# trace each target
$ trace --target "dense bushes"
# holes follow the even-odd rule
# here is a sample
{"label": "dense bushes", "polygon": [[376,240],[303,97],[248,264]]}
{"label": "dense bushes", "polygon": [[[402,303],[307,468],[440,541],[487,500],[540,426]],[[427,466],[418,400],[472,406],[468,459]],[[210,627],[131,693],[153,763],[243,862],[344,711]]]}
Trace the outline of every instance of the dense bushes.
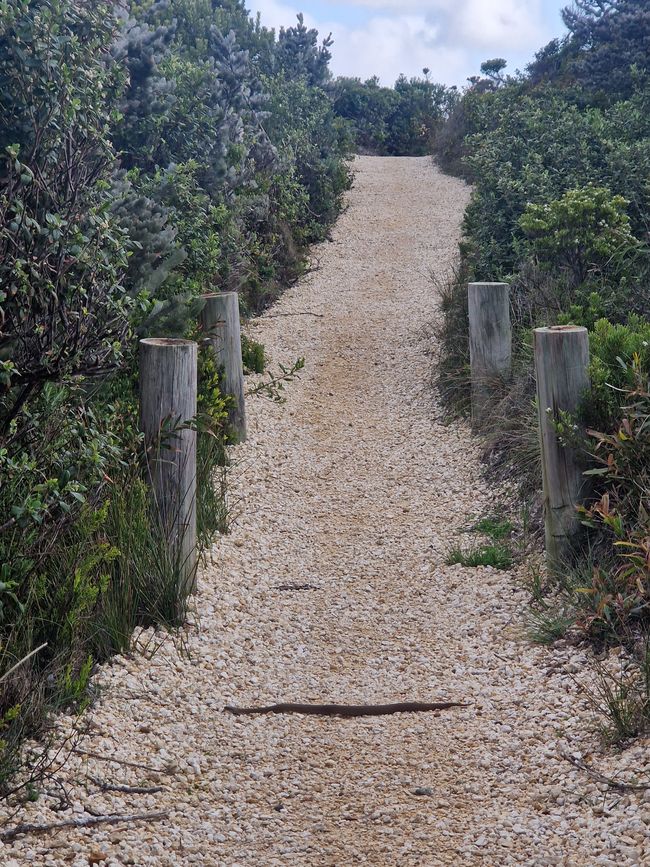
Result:
{"label": "dense bushes", "polygon": [[122,283],[130,247],[129,241],[110,213],[109,180],[114,158],[107,132],[111,109],[111,95],[120,85],[120,74],[109,64],[109,49],[116,28],[108,4],[59,4],[41,6],[29,14],[21,4],[10,4],[0,22],[0,103],[2,114],[0,129],[0,277],[2,312],[0,347],[7,381],[2,410],[4,431],[31,393],[45,383],[73,373],[98,374],[117,361],[128,326],[129,297]]}
{"label": "dense bushes", "polygon": [[604,3],[580,2],[563,13],[570,33],[541,50],[526,74],[513,79],[488,74],[473,80],[437,137],[435,149],[442,164],[474,180],[474,192],[465,218],[461,274],[444,290],[438,385],[450,411],[463,411],[468,395],[466,292],[466,280],[508,280],[511,284],[515,337],[513,378],[495,404],[485,445],[492,464],[516,479],[529,503],[540,485],[531,343],[532,327],[573,322],[590,328],[592,386],[580,413],[589,433],[581,445],[594,487],[594,499],[583,512],[586,552],[576,549],[576,562],[553,586],[562,598],[563,630],[575,623],[600,642],[624,642],[631,650],[650,630],[650,576],[646,545],[650,534],[648,472],[650,457],[647,439],[650,324],[648,230],[650,129],[649,120],[650,80],[641,48],[650,20],[644,3],[621,0]]}
{"label": "dense bushes", "polygon": [[359,150],[373,154],[422,156],[431,152],[433,135],[458,99],[457,88],[450,88],[431,82],[425,68],[423,78],[407,78],[403,75],[398,78],[393,88],[381,87],[375,77],[364,82],[353,78],[337,78],[333,85],[334,107],[337,115],[349,123]]}
{"label": "dense bushes", "polygon": [[[251,20],[241,0],[135,0],[122,6],[73,0],[6,0],[0,8],[0,788],[5,788],[19,761],[21,737],[40,728],[48,708],[85,702],[85,686],[94,663],[128,648],[136,625],[173,624],[183,620],[185,599],[179,598],[179,567],[167,553],[146,486],[146,456],[137,424],[137,338],[148,334],[195,337],[201,292],[217,289],[238,289],[244,310],[258,310],[302,270],[305,245],[325,237],[350,182],[346,161],[351,146],[346,124],[336,116],[329,93],[328,45],[301,22],[276,34]],[[197,508],[201,549],[227,524],[222,475],[228,431],[218,372],[210,356],[200,352]],[[247,365],[259,371],[264,362],[262,346],[246,346]]]}

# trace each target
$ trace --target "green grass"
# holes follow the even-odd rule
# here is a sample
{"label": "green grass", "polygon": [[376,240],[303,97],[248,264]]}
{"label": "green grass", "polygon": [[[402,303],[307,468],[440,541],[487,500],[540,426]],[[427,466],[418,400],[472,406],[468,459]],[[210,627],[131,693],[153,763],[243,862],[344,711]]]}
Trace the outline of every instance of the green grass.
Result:
{"label": "green grass", "polygon": [[457,546],[449,551],[446,561],[447,565],[459,564],[466,567],[490,566],[497,569],[506,570],[512,567],[514,560],[512,549],[503,541],[510,537],[514,529],[513,522],[499,515],[487,515],[468,526],[464,532],[481,534],[490,541],[486,544],[478,544],[468,548]]}
{"label": "green grass", "polygon": [[575,623],[575,614],[548,608],[530,611],[527,617],[528,637],[535,643],[549,645],[564,637],[569,629]]}
{"label": "green grass", "polygon": [[592,690],[587,690],[587,695],[592,706],[604,721],[600,727],[601,734],[608,743],[620,744],[650,731],[650,639],[646,639],[644,651],[618,672],[613,672],[600,663],[596,668],[597,680]]}
{"label": "green grass", "polygon": [[511,521],[495,516],[486,516],[475,523],[470,529],[471,531],[481,533],[487,536],[494,541],[499,541],[509,537],[513,533],[514,526]]}
{"label": "green grass", "polygon": [[208,551],[217,533],[228,533],[229,522],[226,498],[226,457],[223,439],[216,436],[209,430],[199,430],[197,437],[197,485],[196,489],[197,505],[197,531],[199,550],[203,552]]}
{"label": "green grass", "polygon": [[502,544],[491,544],[493,545],[478,546],[464,550],[458,547],[451,549],[446,559],[446,565],[453,565],[458,564],[467,567],[489,566],[497,569],[504,570],[511,568],[513,561],[512,551],[506,546]]}

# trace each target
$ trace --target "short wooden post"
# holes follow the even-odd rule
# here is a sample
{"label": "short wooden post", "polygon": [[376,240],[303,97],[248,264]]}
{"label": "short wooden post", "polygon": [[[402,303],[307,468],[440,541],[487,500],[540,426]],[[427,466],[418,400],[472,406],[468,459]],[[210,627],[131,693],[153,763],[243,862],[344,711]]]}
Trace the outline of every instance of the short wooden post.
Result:
{"label": "short wooden post", "polygon": [[487,421],[497,382],[509,377],[511,370],[512,338],[510,316],[509,285],[505,283],[485,282],[468,283],[468,301],[472,407],[472,424],[475,429],[480,429]]}
{"label": "short wooden post", "polygon": [[205,304],[201,314],[201,322],[204,332],[214,351],[219,365],[223,368],[223,387],[225,394],[231,397],[232,402],[229,414],[229,420],[237,440],[241,442],[246,439],[246,423],[243,367],[242,360],[238,293],[233,292],[203,294]]}
{"label": "short wooden post", "polygon": [[588,486],[575,449],[561,444],[557,436],[555,424],[561,411],[575,415],[589,384],[589,342],[587,328],[574,326],[554,326],[534,329],[534,348],[542,466],[546,548],[549,566],[555,570],[561,568],[569,551],[571,538],[581,526],[576,507],[588,495]]}
{"label": "short wooden post", "polygon": [[195,418],[197,405],[197,344],[189,340],[162,338],[140,339],[140,426],[144,433],[148,456],[148,469],[156,506],[172,561],[179,568],[178,610],[182,611],[187,594],[194,591],[197,561],[196,516],[196,432],[189,423]]}

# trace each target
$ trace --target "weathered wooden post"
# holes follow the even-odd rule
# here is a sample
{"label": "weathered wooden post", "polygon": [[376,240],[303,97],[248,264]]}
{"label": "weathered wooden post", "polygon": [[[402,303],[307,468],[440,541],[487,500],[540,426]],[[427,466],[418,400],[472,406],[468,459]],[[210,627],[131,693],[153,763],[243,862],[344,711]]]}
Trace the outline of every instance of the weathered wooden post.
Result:
{"label": "weathered wooden post", "polygon": [[197,409],[197,344],[189,340],[164,338],[140,339],[140,426],[144,433],[148,456],[148,469],[155,502],[162,529],[165,534],[172,562],[178,566],[181,581],[176,602],[177,611],[182,611],[186,596],[194,590],[197,563],[196,536],[196,432],[190,422],[195,418]]}
{"label": "weathered wooden post", "polygon": [[499,380],[509,377],[511,371],[512,339],[510,316],[509,285],[505,283],[489,282],[474,282],[468,284],[468,301],[472,407],[472,426],[476,429],[480,429],[489,417],[490,404],[494,397],[495,385]]}
{"label": "weathered wooden post", "polygon": [[229,414],[229,420],[238,441],[243,442],[246,438],[246,424],[243,367],[242,360],[238,293],[233,292],[203,294],[205,304],[201,314],[201,322],[206,338],[211,344],[219,364],[223,369],[223,386],[225,394],[231,397],[232,403]]}
{"label": "weathered wooden post", "polygon": [[589,387],[589,342],[587,328],[574,326],[554,326],[534,329],[534,349],[542,465],[546,549],[549,566],[555,570],[561,568],[569,551],[571,538],[581,525],[576,507],[588,495],[588,487],[575,449],[561,444],[556,433],[555,423],[561,411],[575,415],[585,392]]}

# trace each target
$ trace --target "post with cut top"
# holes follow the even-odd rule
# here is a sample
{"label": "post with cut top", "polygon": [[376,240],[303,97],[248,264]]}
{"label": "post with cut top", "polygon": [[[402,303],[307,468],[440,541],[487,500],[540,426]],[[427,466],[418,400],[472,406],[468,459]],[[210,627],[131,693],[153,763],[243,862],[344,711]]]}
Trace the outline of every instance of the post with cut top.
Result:
{"label": "post with cut top", "polygon": [[509,285],[505,283],[491,282],[474,282],[468,284],[469,344],[470,352],[472,425],[475,430],[484,427],[490,413],[490,408],[498,383],[509,377],[511,372],[512,336],[510,317],[510,300]]}
{"label": "post with cut top", "polygon": [[571,539],[581,526],[576,507],[588,496],[589,488],[576,450],[567,444],[562,445],[557,432],[557,421],[563,412],[575,417],[585,393],[590,386],[589,371],[589,342],[587,328],[574,326],[554,326],[534,329],[534,350],[542,466],[546,550],[549,566],[553,571],[561,568],[570,549]]}
{"label": "post with cut top", "polygon": [[246,439],[246,423],[243,368],[242,359],[238,292],[222,292],[202,295],[205,304],[201,313],[201,323],[206,339],[212,347],[219,365],[223,370],[223,389],[225,394],[231,398],[231,405],[229,411],[229,420],[237,441],[242,442]]}
{"label": "post with cut top", "polygon": [[193,422],[197,412],[197,344],[189,340],[165,338],[148,338],[139,341],[140,399],[140,425],[145,437],[149,478],[161,529],[165,536],[171,561],[178,573],[179,581],[173,605],[175,616],[182,617],[187,597],[195,588],[197,560],[196,513],[196,433]]}

